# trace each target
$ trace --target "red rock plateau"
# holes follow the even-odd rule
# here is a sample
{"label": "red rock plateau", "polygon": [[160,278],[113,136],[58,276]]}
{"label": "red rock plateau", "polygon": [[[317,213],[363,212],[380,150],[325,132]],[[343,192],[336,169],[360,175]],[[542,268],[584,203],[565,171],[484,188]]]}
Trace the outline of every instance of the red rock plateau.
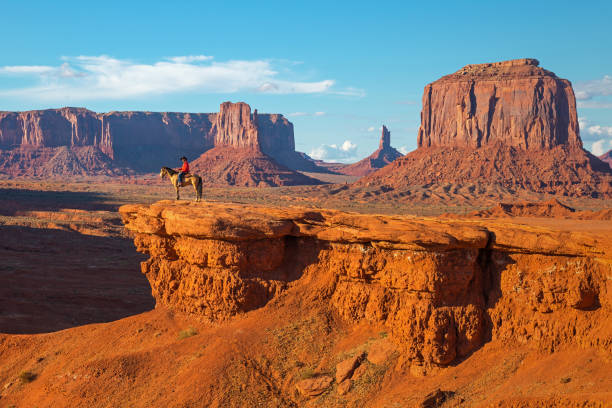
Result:
{"label": "red rock plateau", "polygon": [[[612,328],[611,321],[612,221],[561,219],[444,219],[356,214],[332,210],[264,207],[253,205],[163,201],[150,205],[125,205],[119,211],[138,249],[150,257],[140,265],[156,301],[155,310],[108,323],[92,324],[41,335],[0,335],[0,403],[7,406],[167,406],[386,407],[398,406],[491,407],[604,407],[612,403]],[[102,241],[90,243],[101,253],[114,253],[112,261],[120,265],[128,254]],[[48,236],[75,248],[78,242]],[[17,256],[7,266],[20,268]],[[109,273],[109,283],[118,279]]]}
{"label": "red rock plateau", "polygon": [[[282,163],[315,171],[319,168],[295,150],[293,125],[280,114],[251,114],[248,104],[227,102],[222,104],[219,113],[127,112],[112,112],[99,114],[82,108],[68,108],[21,112],[0,112],[0,172],[13,176],[28,176],[43,177],[69,175],[128,175],[133,173],[158,171],[161,166],[178,164],[178,157],[185,155],[194,160],[206,151],[216,146],[257,149],[271,161],[277,161],[274,167],[282,167]],[[309,180],[295,173],[293,182]]]}
{"label": "red rock plateau", "polygon": [[612,171],[600,160],[583,149],[578,127],[573,90],[569,81],[557,77],[551,72],[539,67],[538,60],[524,59],[489,64],[469,65],[426,86],[424,93],[417,149],[377,172],[359,181],[358,187],[380,186],[392,194],[401,193],[406,186],[417,185],[427,186],[449,184],[454,189],[472,183],[500,186],[511,194],[520,189],[536,192],[577,196],[612,197]]}
{"label": "red rock plateau", "polygon": [[612,169],[612,150],[611,150],[606,153],[602,154],[604,155],[599,156],[599,159],[603,161],[609,165]]}
{"label": "red rock plateau", "polygon": [[358,162],[345,167],[339,168],[337,171],[344,174],[355,176],[364,176],[384,167],[403,155],[390,145],[390,133],[387,128],[383,124],[379,148],[370,156]]}

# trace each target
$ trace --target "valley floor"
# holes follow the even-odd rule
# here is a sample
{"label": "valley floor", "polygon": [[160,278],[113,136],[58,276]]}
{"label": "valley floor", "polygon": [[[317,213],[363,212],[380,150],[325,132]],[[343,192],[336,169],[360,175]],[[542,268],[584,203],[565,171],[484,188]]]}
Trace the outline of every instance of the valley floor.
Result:
{"label": "valley floor", "polygon": [[[403,363],[386,327],[371,323],[346,321],[327,302],[317,301],[310,285],[294,285],[262,307],[217,323],[155,305],[149,284],[141,273],[139,263],[148,258],[136,252],[130,235],[123,229],[117,210],[121,204],[146,203],[173,198],[173,188],[152,178],[145,184],[110,184],[103,180],[71,183],[0,179],[0,407],[454,407],[609,407],[612,402],[612,339],[596,347],[567,344],[552,351],[530,345],[520,339],[488,341],[465,359],[420,376]],[[421,200],[359,199],[334,198],[342,185],[311,187],[204,189],[204,200],[284,207],[293,206],[337,209],[362,213],[405,214],[429,217],[450,213],[463,223],[477,222],[460,215],[490,207],[496,201],[423,196]],[[308,398],[296,390],[296,382],[321,375],[334,376],[336,364],[363,352],[383,357],[364,359],[348,393],[341,396],[336,383],[319,396]],[[561,232],[587,232],[612,237],[612,221],[522,217],[490,220],[491,224],[515,224],[527,228],[554,228]],[[612,206],[601,199],[559,199],[576,209],[599,210]],[[193,192],[183,189],[184,199],[193,199]]]}

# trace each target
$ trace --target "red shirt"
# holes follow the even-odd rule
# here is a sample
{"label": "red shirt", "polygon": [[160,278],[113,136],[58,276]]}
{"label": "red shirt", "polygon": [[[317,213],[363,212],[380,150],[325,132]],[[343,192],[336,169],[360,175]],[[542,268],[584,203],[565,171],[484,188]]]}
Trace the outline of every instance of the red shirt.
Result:
{"label": "red shirt", "polygon": [[185,161],[182,166],[180,170],[181,171],[185,173],[188,173],[190,169],[189,166],[188,162],[186,161]]}

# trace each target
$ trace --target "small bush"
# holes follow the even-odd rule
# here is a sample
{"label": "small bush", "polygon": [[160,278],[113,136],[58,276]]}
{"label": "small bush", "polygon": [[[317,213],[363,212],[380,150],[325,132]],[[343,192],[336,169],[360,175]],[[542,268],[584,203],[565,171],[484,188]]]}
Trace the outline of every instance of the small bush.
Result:
{"label": "small bush", "polygon": [[37,375],[36,374],[29,371],[23,371],[19,374],[19,378],[22,383],[29,383],[33,381],[37,378]]}
{"label": "small bush", "polygon": [[300,372],[300,379],[304,380],[305,379],[309,379],[314,377],[315,375],[315,373],[313,369],[311,368],[306,368]]}
{"label": "small bush", "polygon": [[180,331],[178,336],[179,340],[180,340],[197,335],[197,330],[191,327],[188,328],[188,329]]}

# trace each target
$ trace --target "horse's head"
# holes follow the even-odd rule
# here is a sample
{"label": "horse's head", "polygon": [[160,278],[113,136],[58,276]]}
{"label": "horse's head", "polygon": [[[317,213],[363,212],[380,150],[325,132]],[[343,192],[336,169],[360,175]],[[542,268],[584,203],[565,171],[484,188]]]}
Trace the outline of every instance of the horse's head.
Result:
{"label": "horse's head", "polygon": [[160,178],[162,178],[163,179],[166,174],[165,169],[162,167],[160,171]]}

